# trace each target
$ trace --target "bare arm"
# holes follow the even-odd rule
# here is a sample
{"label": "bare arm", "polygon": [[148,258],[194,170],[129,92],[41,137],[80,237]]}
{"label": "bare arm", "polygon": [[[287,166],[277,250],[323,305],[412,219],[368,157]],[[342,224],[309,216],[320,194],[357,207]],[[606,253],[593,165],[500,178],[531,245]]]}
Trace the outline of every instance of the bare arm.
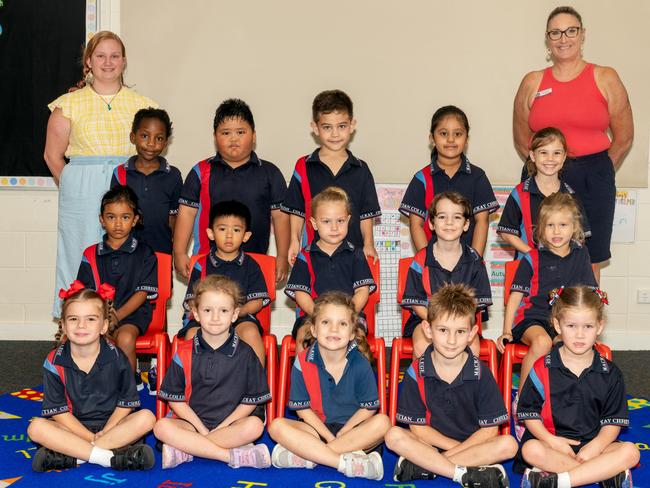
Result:
{"label": "bare arm", "polygon": [[460,442],[454,439],[448,437],[442,434],[435,429],[427,425],[409,425],[409,428],[414,435],[419,439],[428,444],[443,450],[448,450],[453,448],[460,444]]}
{"label": "bare arm", "polygon": [[60,176],[65,166],[64,156],[68,146],[71,127],[70,120],[64,116],[61,108],[56,108],[51,114],[48,121],[44,157],[45,161],[57,185],[59,184]]}
{"label": "bare arm", "polygon": [[287,277],[288,273],[288,253],[291,234],[290,225],[290,220],[289,215],[278,209],[270,211],[274,230],[277,257],[276,262],[276,282],[284,281]]}
{"label": "bare arm", "polygon": [[529,152],[529,144],[532,132],[529,126],[528,122],[533,96],[541,82],[543,71],[534,71],[525,75],[520,84],[514,100],[513,115],[513,135],[515,148],[522,160],[526,160]]}
{"label": "bare arm", "polygon": [[292,214],[289,216],[290,224],[290,243],[288,251],[288,263],[293,266],[293,262],[294,263],[297,256],[300,251],[301,236],[302,232],[303,224],[305,224],[305,219],[296,215]]}
{"label": "bare arm", "polygon": [[622,427],[614,425],[604,425],[600,430],[596,437],[582,447],[577,454],[576,459],[581,462],[583,462],[594,458],[602,453],[606,447],[616,441]]}
{"label": "bare arm", "polygon": [[234,422],[240,419],[245,418],[251,415],[254,410],[256,406],[254,405],[240,404],[231,412],[213,431],[217,430],[221,428],[226,427],[230,425]]}
{"label": "bare arm", "polygon": [[177,417],[182,419],[190,423],[196,429],[198,433],[204,436],[208,435],[210,431],[207,428],[189,405],[188,403],[184,402],[171,402],[170,400],[169,405],[171,409]]}
{"label": "bare arm", "polygon": [[116,407],[114,411],[109,418],[101,432],[105,433],[117,425],[132,412],[132,408]]}
{"label": "bare arm", "polygon": [[240,309],[239,316],[243,316],[247,314],[251,314],[254,315],[262,309],[263,301],[262,299],[257,299],[246,302]]}
{"label": "bare arm", "polygon": [[314,302],[311,296],[307,293],[300,291],[295,291],[295,299],[296,303],[300,309],[304,311],[306,314],[311,315],[313,312]]}
{"label": "bare arm", "polygon": [[474,215],[475,223],[471,246],[478,252],[480,256],[483,256],[485,250],[487,238],[489,222],[489,211],[484,211]]}
{"label": "bare arm", "polygon": [[176,215],[169,215],[168,222],[168,224],[172,232],[172,236],[173,236],[176,220]]}
{"label": "bare arm", "polygon": [[373,257],[373,264],[377,262],[378,256],[377,252],[375,248],[374,241],[373,226],[374,220],[372,217],[367,219],[361,220],[360,224],[360,228],[363,239],[363,251],[365,256],[369,257]]}
{"label": "bare arm", "polygon": [[368,301],[369,295],[369,286],[362,286],[354,290],[354,294],[352,300],[356,311],[359,312],[363,310],[366,305]]}
{"label": "bare arm", "polygon": [[497,347],[500,352],[503,353],[505,348],[504,339],[512,342],[512,327],[516,310],[524,295],[521,292],[511,291],[506,306],[504,317],[503,331],[501,336],[497,340]]}
{"label": "bare arm", "polygon": [[338,433],[336,437],[339,437],[351,430],[358,425],[367,419],[370,418],[377,413],[377,410],[371,410],[363,408],[360,408],[352,415]]}
{"label": "bare arm", "polygon": [[625,156],[631,147],[633,141],[634,133],[633,117],[631,107],[626,89],[615,70],[608,67],[597,67],[595,73],[595,77],[597,84],[603,95],[607,100],[610,119],[610,128],[612,136],[611,145],[608,152],[616,170],[618,170],[622,164]]}
{"label": "bare arm", "polygon": [[127,317],[134,312],[141,306],[144,304],[147,298],[147,292],[143,291],[137,291],[128,299],[124,305],[115,311],[118,320],[120,321]]}
{"label": "bare arm", "polygon": [[419,305],[415,305],[411,306],[412,309],[419,318],[423,320],[427,320],[427,307]]}
{"label": "bare arm", "polygon": [[530,420],[525,420],[524,423],[526,427],[535,438],[543,442],[555,450],[563,453],[571,457],[575,457],[576,456],[571,447],[573,445],[580,445],[579,441],[553,435],[546,428],[541,420],[537,419],[532,419]]}
{"label": "bare arm", "polygon": [[299,410],[296,413],[302,420],[316,430],[319,435],[327,442],[330,442],[336,439],[336,437],[329,430],[322,421],[316,414],[312,409],[305,409]]}
{"label": "bare arm", "polygon": [[423,227],[424,219],[414,214],[409,214],[409,224],[410,234],[414,245],[416,249],[416,252],[425,247],[428,243],[427,239],[426,234]]}
{"label": "bare arm", "polygon": [[174,265],[177,272],[186,279],[188,279],[190,271],[189,267],[190,263],[190,259],[187,254],[187,251],[195,219],[198,209],[180,204],[173,235],[173,247]]}
{"label": "bare arm", "polygon": [[480,428],[462,442],[448,450],[444,453],[445,457],[449,458],[462,451],[472,446],[481,444],[497,436],[499,427],[495,426]]}
{"label": "bare arm", "polygon": [[80,438],[88,442],[94,442],[95,435],[89,430],[70,412],[67,412],[52,416],[53,420]]}
{"label": "bare arm", "polygon": [[500,232],[499,235],[503,241],[510,245],[515,249],[520,252],[526,253],[530,251],[531,247],[526,244],[521,238],[515,235],[504,232]]}

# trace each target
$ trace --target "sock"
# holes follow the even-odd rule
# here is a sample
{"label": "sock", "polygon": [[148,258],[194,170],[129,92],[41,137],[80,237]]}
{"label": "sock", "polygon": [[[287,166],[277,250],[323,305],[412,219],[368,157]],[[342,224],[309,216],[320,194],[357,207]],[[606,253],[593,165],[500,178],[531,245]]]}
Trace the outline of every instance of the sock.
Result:
{"label": "sock", "polygon": [[77,465],[80,465],[86,463],[87,461],[81,459],[77,459]]}
{"label": "sock", "polygon": [[457,465],[456,465],[454,474],[453,479],[453,481],[458,483],[462,483],[462,476],[467,472],[467,468],[463,466]]}
{"label": "sock", "polygon": [[570,477],[568,472],[557,473],[558,481],[558,488],[571,488],[571,484]]}
{"label": "sock", "polygon": [[88,462],[90,463],[97,464],[104,467],[111,468],[111,459],[114,455],[112,451],[94,446],[92,450]]}

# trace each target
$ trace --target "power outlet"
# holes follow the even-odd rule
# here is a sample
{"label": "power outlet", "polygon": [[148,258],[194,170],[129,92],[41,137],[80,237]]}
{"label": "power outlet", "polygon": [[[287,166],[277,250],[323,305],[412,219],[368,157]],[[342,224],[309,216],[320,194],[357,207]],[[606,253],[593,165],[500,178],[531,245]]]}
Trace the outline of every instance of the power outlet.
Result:
{"label": "power outlet", "polygon": [[644,304],[650,304],[650,289],[638,289],[637,292],[637,303]]}

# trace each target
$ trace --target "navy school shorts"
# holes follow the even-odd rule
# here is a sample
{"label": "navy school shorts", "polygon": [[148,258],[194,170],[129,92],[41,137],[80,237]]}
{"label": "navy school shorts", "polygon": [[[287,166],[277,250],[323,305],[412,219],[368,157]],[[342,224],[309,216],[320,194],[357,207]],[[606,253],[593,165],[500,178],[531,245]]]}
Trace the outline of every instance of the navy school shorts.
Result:
{"label": "navy school shorts", "polygon": [[513,343],[522,343],[522,338],[526,330],[532,326],[537,325],[543,327],[549,335],[551,339],[554,339],[557,333],[548,320],[541,319],[537,318],[524,318],[520,323],[512,327]]}

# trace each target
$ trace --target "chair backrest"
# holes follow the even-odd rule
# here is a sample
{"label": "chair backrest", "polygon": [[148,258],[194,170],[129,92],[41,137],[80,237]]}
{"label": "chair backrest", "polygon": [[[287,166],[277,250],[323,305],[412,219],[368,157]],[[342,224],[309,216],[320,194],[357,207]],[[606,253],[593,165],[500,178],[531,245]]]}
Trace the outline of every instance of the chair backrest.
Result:
{"label": "chair backrest", "polygon": [[155,301],[155,305],[151,321],[147,332],[154,333],[166,331],[167,321],[167,304],[171,296],[172,278],[172,256],[169,254],[156,252],[157,264],[158,295]]}
{"label": "chair backrest", "polygon": [[514,260],[505,263],[504,291],[504,305],[507,304],[510,293],[510,289],[514,280],[515,274],[521,260]]}
{"label": "chair backrest", "polygon": [[381,299],[380,295],[381,291],[380,286],[380,263],[378,258],[373,264],[373,257],[368,257],[367,259],[376,288],[375,292],[369,295],[368,301],[364,309],[366,317],[368,329],[367,337],[375,337],[376,327],[376,308]]}
{"label": "chair backrest", "polygon": [[[269,295],[271,303],[276,300],[276,284],[275,280],[276,268],[276,257],[255,253],[245,253],[257,262],[261,269]],[[271,326],[270,322],[271,312],[271,304],[262,308],[256,315],[262,326],[264,334],[269,334]],[[190,261],[190,270],[192,270],[197,261],[204,255],[192,255]]]}

